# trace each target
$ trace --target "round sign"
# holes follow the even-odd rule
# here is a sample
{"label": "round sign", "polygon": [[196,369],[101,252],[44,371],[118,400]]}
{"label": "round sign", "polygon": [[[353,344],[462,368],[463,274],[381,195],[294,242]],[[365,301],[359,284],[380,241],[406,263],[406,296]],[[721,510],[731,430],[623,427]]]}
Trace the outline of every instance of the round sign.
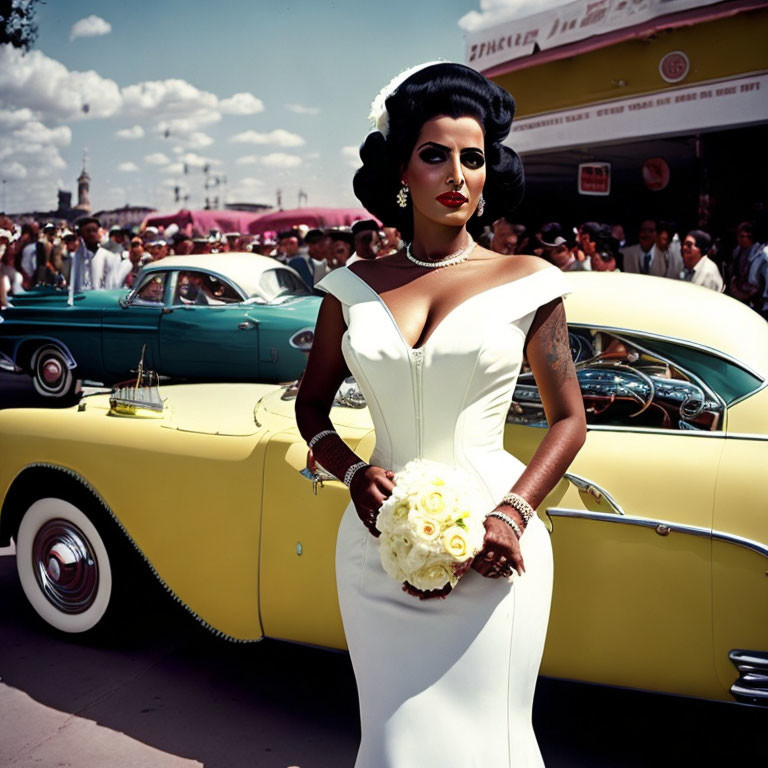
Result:
{"label": "round sign", "polygon": [[659,71],[662,78],[669,83],[676,83],[682,81],[688,74],[690,67],[690,62],[686,54],[681,51],[673,51],[666,54],[659,62]]}
{"label": "round sign", "polygon": [[670,170],[668,165],[662,157],[647,158],[642,165],[642,176],[645,186],[652,191],[659,191],[663,189],[668,185],[670,178]]}

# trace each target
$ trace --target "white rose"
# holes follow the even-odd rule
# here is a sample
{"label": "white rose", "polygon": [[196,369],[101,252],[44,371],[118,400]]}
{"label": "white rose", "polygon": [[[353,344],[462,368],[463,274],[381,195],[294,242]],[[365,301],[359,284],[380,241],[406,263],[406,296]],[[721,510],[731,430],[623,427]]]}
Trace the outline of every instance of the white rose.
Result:
{"label": "white rose", "polygon": [[414,538],[419,541],[430,544],[436,541],[440,535],[441,531],[441,526],[439,521],[418,511],[412,511],[408,517],[409,527]]}
{"label": "white rose", "polygon": [[463,562],[473,555],[470,538],[465,530],[459,526],[452,526],[447,529],[443,535],[443,543],[445,550],[452,558],[458,562]]}
{"label": "white rose", "polygon": [[457,583],[457,579],[452,569],[444,563],[439,562],[430,562],[414,573],[408,579],[409,583],[418,589],[425,591],[441,589],[449,583],[453,586]]}

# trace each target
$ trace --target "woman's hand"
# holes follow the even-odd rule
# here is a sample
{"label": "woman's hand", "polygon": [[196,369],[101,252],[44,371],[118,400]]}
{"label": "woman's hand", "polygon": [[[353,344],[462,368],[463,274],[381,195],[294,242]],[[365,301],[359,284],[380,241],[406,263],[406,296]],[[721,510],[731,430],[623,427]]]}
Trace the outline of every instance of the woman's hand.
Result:
{"label": "woman's hand", "polygon": [[[518,538],[510,526],[496,517],[487,517],[484,524],[486,531],[483,548],[476,556],[473,561],[472,567],[482,575],[489,578],[509,577],[514,569],[521,576],[525,571],[523,559]],[[505,508],[505,514],[509,514],[518,524],[522,530],[524,526],[518,514],[511,513]]]}
{"label": "woman's hand", "polygon": [[391,494],[394,488],[394,472],[373,465],[369,465],[355,473],[350,486],[350,495],[360,519],[373,536],[378,537],[380,533],[375,526],[376,520],[380,506]]}

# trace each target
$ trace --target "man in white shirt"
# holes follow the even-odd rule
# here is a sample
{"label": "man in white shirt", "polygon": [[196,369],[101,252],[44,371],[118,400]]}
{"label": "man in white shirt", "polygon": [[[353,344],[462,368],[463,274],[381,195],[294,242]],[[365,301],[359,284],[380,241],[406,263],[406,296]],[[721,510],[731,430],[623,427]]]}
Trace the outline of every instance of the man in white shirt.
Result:
{"label": "man in white shirt", "polygon": [[71,280],[75,292],[96,289],[110,289],[119,288],[119,268],[121,260],[120,256],[107,250],[100,245],[99,235],[100,223],[95,217],[84,217],[78,221],[78,231],[82,241],[82,245],[75,255],[73,266],[74,276]]}
{"label": "man in white shirt", "polygon": [[646,219],[641,224],[638,236],[638,244],[623,249],[623,268],[625,272],[645,274],[678,279],[682,266],[681,258],[672,247],[672,242],[673,233],[670,226],[658,223],[653,219]]}
{"label": "man in white shirt", "polygon": [[711,238],[709,234],[701,230],[691,230],[682,243],[682,259],[684,267],[681,273],[681,279],[722,293],[724,284],[717,265],[706,255],[711,246]]}

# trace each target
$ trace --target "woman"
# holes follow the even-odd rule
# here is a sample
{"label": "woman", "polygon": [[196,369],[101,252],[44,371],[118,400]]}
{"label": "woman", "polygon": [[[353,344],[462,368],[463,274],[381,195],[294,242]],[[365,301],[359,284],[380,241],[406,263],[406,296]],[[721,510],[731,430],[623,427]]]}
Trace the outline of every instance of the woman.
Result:
{"label": "woman", "polygon": [[[396,254],[331,272],[320,284],[328,292],[320,309],[314,344],[296,403],[298,426],[321,465],[350,485],[351,502],[342,519],[337,544],[337,582],[345,630],[359,690],[362,735],[356,768],[542,765],[531,723],[531,705],[547,627],[552,580],[552,561],[548,530],[532,511],[559,480],[585,438],[585,416],[570,354],[561,295],[568,290],[565,276],[541,259],[527,256],[511,258],[474,246],[471,235],[515,206],[522,194],[522,169],[516,153],[501,145],[510,127],[515,104],[508,94],[468,67],[441,62],[414,71],[379,99],[378,127],[361,146],[362,167],[355,176],[355,192],[367,210],[401,231],[408,246]],[[419,456],[471,473],[481,484],[488,513],[484,548],[452,593],[407,593],[381,569],[375,523],[378,508],[392,491],[394,473]],[[524,352],[537,380],[550,428],[528,467],[502,450],[505,419]],[[335,391],[351,370],[367,399],[376,430],[376,448],[367,464],[334,433],[329,414]]]}

